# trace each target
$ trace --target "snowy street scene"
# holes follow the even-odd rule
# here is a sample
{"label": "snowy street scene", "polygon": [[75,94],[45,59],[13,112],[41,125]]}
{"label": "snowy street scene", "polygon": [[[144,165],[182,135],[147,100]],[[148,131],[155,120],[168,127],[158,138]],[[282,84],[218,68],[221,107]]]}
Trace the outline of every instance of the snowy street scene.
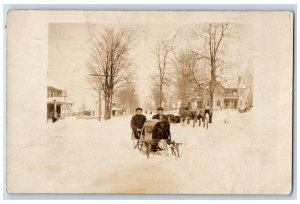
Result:
{"label": "snowy street scene", "polygon": [[[49,57],[47,89],[47,154],[49,175],[53,186],[63,185],[66,192],[71,189],[76,192],[105,193],[211,193],[228,193],[241,192],[244,188],[238,184],[256,172],[248,169],[256,161],[242,154],[257,147],[251,142],[253,98],[252,94],[253,78],[253,70],[251,66],[251,56],[239,56],[235,39],[246,46],[242,49],[252,49],[246,38],[247,27],[242,25],[242,30],[228,22],[208,22],[184,25],[165,24],[164,30],[156,30],[156,24],[121,26],[105,26],[94,24],[49,24]],[[255,189],[256,180],[246,186]],[[228,182],[228,179],[236,182]],[[206,190],[208,183],[210,188]]]}
{"label": "snowy street scene", "polygon": [[292,192],[294,140],[293,135],[293,35],[294,17],[292,12],[187,11],[110,11],[106,10],[42,11],[17,10],[9,12],[10,20],[7,27],[10,37],[8,41],[7,76],[7,151],[7,183],[6,188],[8,193],[99,194],[186,194],[288,195]]}
{"label": "snowy street scene", "polygon": [[[256,163],[255,159],[260,152],[258,143],[252,142],[253,137],[251,133],[251,113],[240,114],[235,111],[219,111],[216,115],[216,120],[208,129],[201,127],[194,128],[190,125],[175,124],[171,126],[172,139],[183,143],[180,148],[180,158],[171,155],[171,150],[151,153],[148,160],[145,153],[134,148],[131,138],[130,120],[130,116],[118,117],[100,123],[96,120],[72,118],[67,118],[57,123],[49,123],[49,136],[48,141],[49,145],[48,152],[48,167],[52,172],[51,177],[52,185],[64,185],[65,189],[72,189],[76,192],[100,192],[107,193],[111,192],[124,193],[156,193],[160,194],[169,193],[210,193],[206,189],[206,185],[212,185],[215,193],[236,193],[245,187],[241,185],[249,176],[253,178],[248,185],[254,190],[259,179],[256,175],[258,169],[248,170]],[[246,153],[252,150],[255,154],[251,158]],[[229,181],[235,180],[234,185]],[[238,118],[238,122],[232,118]],[[224,188],[229,190],[224,192]]]}

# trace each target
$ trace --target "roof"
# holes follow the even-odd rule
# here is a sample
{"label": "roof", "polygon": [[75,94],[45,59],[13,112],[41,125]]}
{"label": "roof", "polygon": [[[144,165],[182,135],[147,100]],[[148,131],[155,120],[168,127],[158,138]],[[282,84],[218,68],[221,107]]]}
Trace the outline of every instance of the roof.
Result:
{"label": "roof", "polygon": [[222,80],[222,82],[218,80],[217,81],[219,84],[225,88],[230,89],[245,88],[246,88],[245,84],[241,81],[239,85],[238,83],[238,79],[234,80]]}
{"label": "roof", "polygon": [[53,80],[48,78],[47,82],[47,86],[50,87],[60,90],[64,90],[64,88],[56,82]]}

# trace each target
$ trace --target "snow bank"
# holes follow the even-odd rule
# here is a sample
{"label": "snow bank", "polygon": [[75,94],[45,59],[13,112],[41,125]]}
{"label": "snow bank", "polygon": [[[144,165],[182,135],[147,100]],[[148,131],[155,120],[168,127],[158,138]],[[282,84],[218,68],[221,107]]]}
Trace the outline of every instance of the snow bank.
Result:
{"label": "snow bank", "polygon": [[[260,170],[251,167],[258,165],[256,157],[260,152],[255,152],[258,146],[252,139],[252,113],[239,113],[235,111],[220,111],[214,113],[213,123],[209,125],[208,129],[197,126],[193,129],[192,125],[172,124],[171,128],[172,140],[183,143],[180,147],[180,158],[171,155],[171,150],[151,154],[149,160],[144,153],[132,148],[130,124],[131,116],[124,116],[105,121],[89,120],[69,118],[48,125],[48,160],[49,180],[53,183],[51,192],[63,191],[61,192],[102,193],[211,193],[242,193],[246,189],[252,193],[257,193],[260,178],[257,174]],[[152,117],[147,114],[148,120]],[[223,121],[230,118],[227,123]]]}

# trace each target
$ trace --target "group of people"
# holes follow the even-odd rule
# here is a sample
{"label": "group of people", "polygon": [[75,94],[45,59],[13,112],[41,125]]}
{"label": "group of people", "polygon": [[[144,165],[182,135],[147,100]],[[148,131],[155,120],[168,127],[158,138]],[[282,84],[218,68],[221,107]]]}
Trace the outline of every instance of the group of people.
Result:
{"label": "group of people", "polygon": [[[143,109],[139,107],[137,108],[136,109],[136,114],[132,116],[131,123],[131,127],[135,138],[138,139],[140,138],[141,131],[145,122],[147,121],[146,116],[142,114]],[[163,114],[164,109],[162,107],[158,107],[160,108],[157,108],[157,114],[153,115],[152,119],[155,119],[160,121],[161,122],[168,123],[169,125],[169,121],[167,116]],[[197,109],[195,115],[195,116],[193,119],[193,128],[198,120],[199,124],[199,127],[201,124],[201,119],[203,122],[204,116],[202,109],[198,108]],[[192,117],[191,112],[187,109],[189,108],[185,108],[185,110],[183,110],[180,116],[181,116],[181,123],[184,124],[187,120],[189,124],[189,120],[190,121]]]}
{"label": "group of people", "polygon": [[[132,116],[131,123],[131,127],[133,131],[135,138],[139,139],[141,132],[141,130],[143,126],[146,121],[147,120],[145,115],[142,114],[143,109],[139,107],[137,108],[136,109],[136,114]],[[157,108],[157,114],[153,115],[152,119],[156,119],[163,122],[167,122],[168,124],[168,118],[167,116],[163,114],[164,109],[162,107],[158,107],[160,108]]]}
{"label": "group of people", "polygon": [[[193,127],[194,127],[196,122],[198,121],[199,122],[199,126],[201,126],[201,121],[205,120],[204,119],[204,115],[203,112],[201,108],[197,108],[195,112],[195,116],[193,118]],[[192,114],[189,110],[188,108],[185,108],[182,112],[180,116],[181,118],[181,123],[184,124],[186,120],[189,125],[189,123],[192,118]]]}

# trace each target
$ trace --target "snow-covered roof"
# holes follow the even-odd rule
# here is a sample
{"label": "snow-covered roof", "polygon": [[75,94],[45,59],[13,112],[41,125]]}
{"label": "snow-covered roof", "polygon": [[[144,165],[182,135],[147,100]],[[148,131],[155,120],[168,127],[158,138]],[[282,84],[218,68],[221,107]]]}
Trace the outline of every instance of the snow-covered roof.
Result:
{"label": "snow-covered roof", "polygon": [[47,86],[50,87],[61,90],[64,90],[64,88],[56,82],[53,80],[48,78],[47,82]]}

